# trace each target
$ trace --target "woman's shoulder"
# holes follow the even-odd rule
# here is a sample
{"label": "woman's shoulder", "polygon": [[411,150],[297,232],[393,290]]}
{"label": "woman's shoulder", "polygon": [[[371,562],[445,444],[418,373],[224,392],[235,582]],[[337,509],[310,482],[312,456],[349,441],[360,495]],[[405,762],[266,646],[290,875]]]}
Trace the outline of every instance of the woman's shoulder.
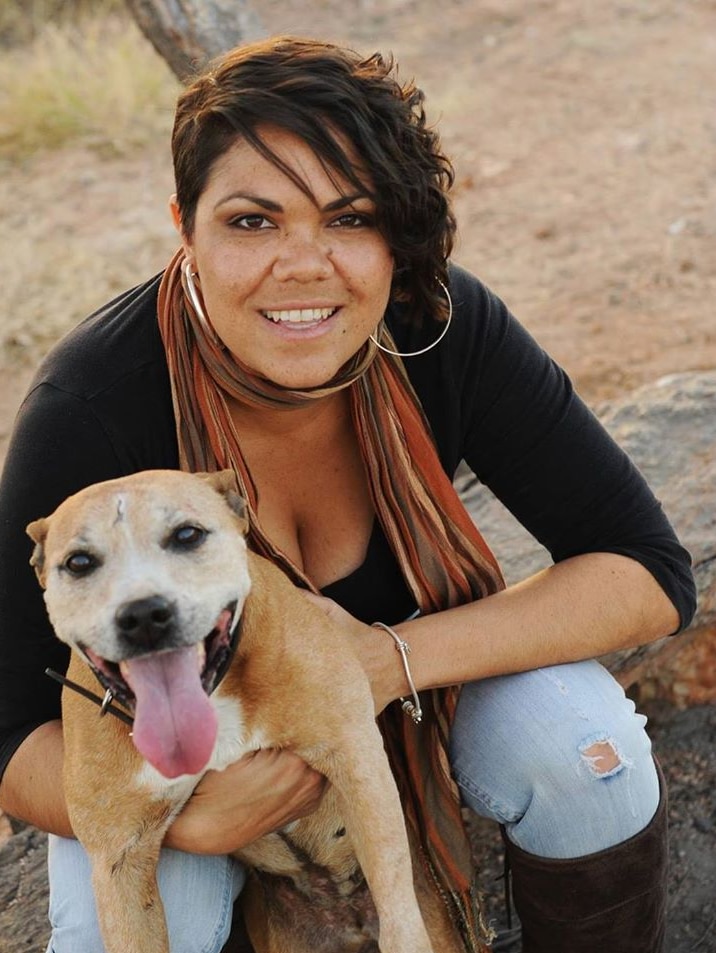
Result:
{"label": "woman's shoulder", "polygon": [[521,326],[503,300],[480,278],[463,267],[455,263],[451,263],[449,269],[449,284],[455,326],[452,338],[454,349],[458,356],[465,356],[465,345],[477,346],[484,355],[485,348],[500,344],[506,336]]}
{"label": "woman's shoulder", "polygon": [[31,391],[45,385],[83,400],[92,401],[133,376],[151,367],[165,368],[165,360],[156,318],[157,296],[161,275],[157,275],[139,285],[126,291],[90,315],[64,336],[51,350],[41,364],[31,387]]}

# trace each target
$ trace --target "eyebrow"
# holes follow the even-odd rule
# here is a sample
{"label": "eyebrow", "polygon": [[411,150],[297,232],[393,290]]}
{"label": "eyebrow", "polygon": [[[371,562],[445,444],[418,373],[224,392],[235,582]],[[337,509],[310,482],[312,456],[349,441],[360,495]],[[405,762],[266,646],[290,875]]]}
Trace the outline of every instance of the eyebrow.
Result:
{"label": "eyebrow", "polygon": [[[280,213],[284,211],[283,206],[270,199],[244,192],[233,192],[218,201],[214,206],[215,210],[219,208],[224,204],[235,199],[242,199],[250,202],[268,211]],[[357,192],[342,196],[325,205],[320,211],[331,212],[350,206],[358,199],[368,199],[372,200],[370,195],[366,192]]]}

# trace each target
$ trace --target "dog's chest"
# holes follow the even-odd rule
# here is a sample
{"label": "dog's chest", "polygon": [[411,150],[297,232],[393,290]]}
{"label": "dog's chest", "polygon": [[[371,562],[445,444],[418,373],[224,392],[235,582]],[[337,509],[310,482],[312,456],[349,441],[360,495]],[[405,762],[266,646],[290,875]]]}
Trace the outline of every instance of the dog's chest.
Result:
{"label": "dog's chest", "polygon": [[[217,740],[210,760],[205,769],[221,771],[247,753],[271,746],[270,740],[258,729],[249,730],[244,719],[241,704],[238,698],[223,696],[217,692],[212,699],[218,718]],[[156,797],[167,797],[182,804],[188,798],[204,772],[196,775],[184,775],[171,780],[161,774],[147,762],[143,762],[136,779],[138,786],[149,791]]]}

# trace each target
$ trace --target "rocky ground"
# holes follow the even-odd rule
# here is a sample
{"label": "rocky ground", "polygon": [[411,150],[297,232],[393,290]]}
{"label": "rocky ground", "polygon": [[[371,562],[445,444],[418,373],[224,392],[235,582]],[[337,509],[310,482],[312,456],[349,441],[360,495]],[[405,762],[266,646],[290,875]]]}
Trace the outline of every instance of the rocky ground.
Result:
{"label": "rocky ground", "polygon": [[[568,0],[340,0],[267,0],[258,8],[268,30],[344,38],[363,51],[394,50],[404,77],[415,76],[426,91],[428,114],[440,123],[446,149],[454,157],[457,173],[455,200],[461,231],[455,259],[478,273],[503,296],[527,326],[570,373],[583,394],[596,408],[666,374],[716,368],[716,325],[713,314],[716,286],[716,119],[712,70],[716,57],[716,7],[711,0],[604,0],[597,5]],[[0,161],[1,255],[7,266],[0,313],[0,451],[4,450],[14,411],[40,354],[60,332],[92,307],[162,266],[175,244],[164,208],[172,184],[165,141],[136,151],[97,150],[80,143],[18,162]],[[669,953],[716,953],[716,693],[713,632],[668,665],[643,694],[656,748],[670,784],[672,845]],[[47,934],[43,836],[31,829],[10,831],[0,818],[0,953],[42,952]],[[503,924],[498,835],[476,824],[473,838],[493,919]],[[505,939],[501,949],[518,950],[518,944]]]}

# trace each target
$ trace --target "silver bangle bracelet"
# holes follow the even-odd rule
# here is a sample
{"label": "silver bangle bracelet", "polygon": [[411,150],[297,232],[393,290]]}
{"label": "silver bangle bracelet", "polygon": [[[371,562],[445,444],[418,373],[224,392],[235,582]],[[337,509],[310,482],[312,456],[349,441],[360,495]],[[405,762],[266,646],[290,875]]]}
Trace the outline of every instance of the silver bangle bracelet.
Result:
{"label": "silver bangle bracelet", "polygon": [[373,622],[372,626],[382,629],[390,635],[394,641],[396,650],[400,653],[405,673],[412,696],[412,700],[401,697],[400,700],[403,711],[410,716],[416,725],[422,721],[423,714],[417,690],[413,681],[409,665],[408,656],[411,647],[389,626],[381,622]]}

